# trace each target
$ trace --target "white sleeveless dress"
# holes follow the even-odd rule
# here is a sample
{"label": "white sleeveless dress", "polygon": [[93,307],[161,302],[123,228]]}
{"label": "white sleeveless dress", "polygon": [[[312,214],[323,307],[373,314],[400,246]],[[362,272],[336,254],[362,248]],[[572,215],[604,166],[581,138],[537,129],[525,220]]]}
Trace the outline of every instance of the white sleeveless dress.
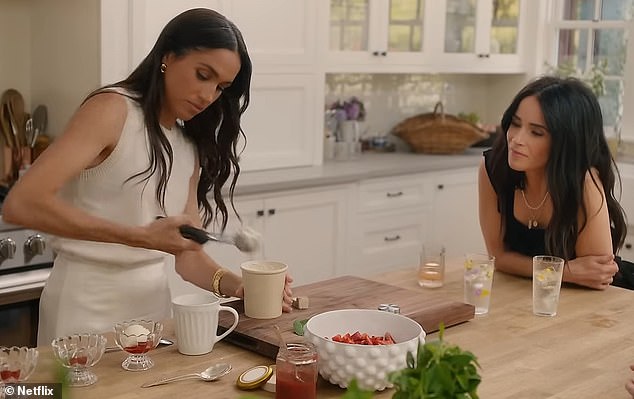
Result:
{"label": "white sleeveless dress", "polygon": [[[123,245],[52,237],[51,244],[57,254],[51,274],[41,295],[38,336],[38,345],[49,345],[54,338],[75,333],[112,331],[114,323],[135,318],[163,319],[170,316],[170,294],[164,266],[167,254],[159,251],[130,247]],[[163,213],[156,198],[156,175],[148,181],[135,180],[126,182],[128,178],[146,169],[149,164],[149,144],[141,110],[137,103],[126,97],[128,114],[118,143],[113,151],[100,165],[84,171],[62,189],[61,195],[65,200],[90,213],[118,223],[129,225],[147,225]],[[182,214],[185,210],[190,177],[195,172],[195,146],[176,127],[171,130],[163,129],[173,149],[174,161],[166,191],[165,206],[167,215]]]}

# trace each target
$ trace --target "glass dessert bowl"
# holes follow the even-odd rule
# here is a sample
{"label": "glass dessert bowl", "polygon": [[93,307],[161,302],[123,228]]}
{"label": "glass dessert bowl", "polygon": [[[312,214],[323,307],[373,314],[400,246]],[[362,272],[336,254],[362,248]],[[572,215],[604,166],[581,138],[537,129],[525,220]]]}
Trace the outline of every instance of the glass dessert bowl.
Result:
{"label": "glass dessert bowl", "polygon": [[98,378],[89,368],[95,365],[101,358],[104,352],[107,340],[102,335],[85,333],[83,334],[75,334],[54,339],[51,344],[55,355],[62,365],[69,370],[66,376],[66,380],[70,386],[86,386],[94,384]]}
{"label": "glass dessert bowl", "polygon": [[4,347],[0,347],[0,386],[3,383],[13,383],[25,381],[32,374],[36,367],[37,361],[39,354],[36,348],[20,347],[15,346],[11,347]]}
{"label": "glass dessert bowl", "polygon": [[122,362],[122,368],[131,371],[142,371],[147,370],[153,367],[154,363],[147,353],[156,347],[162,337],[163,327],[163,323],[144,320],[131,320],[115,324],[115,340],[118,346],[130,355]]}

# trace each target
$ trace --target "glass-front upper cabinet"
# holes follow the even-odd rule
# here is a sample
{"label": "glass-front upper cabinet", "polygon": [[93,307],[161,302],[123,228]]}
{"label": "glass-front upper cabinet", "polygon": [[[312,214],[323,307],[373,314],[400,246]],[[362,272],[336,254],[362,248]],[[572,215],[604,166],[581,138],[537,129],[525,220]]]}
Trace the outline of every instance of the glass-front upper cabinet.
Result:
{"label": "glass-front upper cabinet", "polygon": [[320,37],[327,37],[322,47],[328,72],[470,72],[515,73],[524,72],[526,68],[522,61],[523,22],[528,0],[328,0],[322,2],[324,27]]}
{"label": "glass-front upper cabinet", "polygon": [[527,0],[442,0],[435,3],[439,6],[443,5],[443,9],[438,11],[442,13],[433,29],[443,33],[444,40],[440,44],[441,48],[437,47],[433,49],[443,55],[438,59],[444,71],[462,71],[467,65],[473,72],[522,72],[524,68],[521,55],[522,39],[522,14]]}
{"label": "glass-front upper cabinet", "polygon": [[327,26],[325,49],[327,56],[328,71],[333,72],[354,71],[359,72],[387,71],[390,65],[420,65],[423,60],[429,33],[426,27],[427,4],[432,0],[328,0],[325,11]]}

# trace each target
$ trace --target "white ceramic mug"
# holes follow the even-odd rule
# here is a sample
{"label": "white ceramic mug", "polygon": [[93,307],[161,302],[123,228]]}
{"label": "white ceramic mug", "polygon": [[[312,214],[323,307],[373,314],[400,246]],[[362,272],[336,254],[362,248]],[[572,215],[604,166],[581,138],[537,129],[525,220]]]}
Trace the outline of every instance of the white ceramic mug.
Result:
{"label": "white ceramic mug", "polygon": [[[179,296],[172,300],[178,351],[183,354],[188,355],[201,355],[211,352],[215,343],[221,340],[234,330],[238,323],[239,316],[236,310],[227,306],[221,306],[219,299],[215,295],[202,293]],[[231,327],[221,335],[217,336],[218,316],[220,311],[226,311],[232,313],[235,319]]]}
{"label": "white ceramic mug", "polygon": [[247,317],[259,319],[270,319],[278,317],[282,314],[283,293],[288,266],[281,262],[258,260],[252,260],[241,264],[242,277],[244,289],[244,302],[245,314]]}

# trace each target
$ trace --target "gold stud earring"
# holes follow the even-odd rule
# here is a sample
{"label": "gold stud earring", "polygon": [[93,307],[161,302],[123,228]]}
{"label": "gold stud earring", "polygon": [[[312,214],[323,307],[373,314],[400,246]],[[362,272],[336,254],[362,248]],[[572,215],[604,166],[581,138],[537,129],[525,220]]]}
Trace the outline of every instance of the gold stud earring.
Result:
{"label": "gold stud earring", "polygon": [[160,71],[161,73],[165,73],[167,66],[165,63],[161,63],[160,67]]}

